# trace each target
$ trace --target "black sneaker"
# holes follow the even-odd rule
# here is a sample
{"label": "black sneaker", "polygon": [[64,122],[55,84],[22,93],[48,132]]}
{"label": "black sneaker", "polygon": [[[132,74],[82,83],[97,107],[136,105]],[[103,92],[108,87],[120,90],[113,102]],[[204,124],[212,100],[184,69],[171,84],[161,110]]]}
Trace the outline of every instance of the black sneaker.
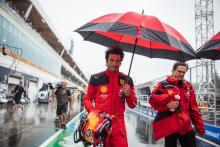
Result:
{"label": "black sneaker", "polygon": [[61,129],[66,129],[66,124],[62,124],[61,127]]}

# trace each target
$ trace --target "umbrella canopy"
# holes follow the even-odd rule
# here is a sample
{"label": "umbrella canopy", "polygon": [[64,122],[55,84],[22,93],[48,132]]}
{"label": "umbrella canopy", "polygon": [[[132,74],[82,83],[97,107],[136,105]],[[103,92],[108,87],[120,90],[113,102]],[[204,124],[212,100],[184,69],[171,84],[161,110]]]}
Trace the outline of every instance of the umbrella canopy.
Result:
{"label": "umbrella canopy", "polygon": [[75,31],[83,36],[84,40],[86,40],[100,44],[109,47],[117,47],[121,48],[125,51],[133,53],[129,70],[128,74],[129,76],[134,54],[134,53],[152,58],[161,58],[174,60],[181,61],[185,61],[197,58],[196,57],[196,54],[192,47],[186,40],[183,36],[170,26],[162,22],[157,18],[153,16],[145,15],[133,12],[128,12],[126,13],[116,13],[105,15],[93,20],[79,28]]}
{"label": "umbrella canopy", "polygon": [[196,51],[199,58],[203,58],[215,60],[220,59],[220,32],[219,32],[215,35],[208,41],[204,44]]}
{"label": "umbrella canopy", "polygon": [[94,20],[75,30],[84,37],[85,40],[91,41],[105,46],[112,47],[116,46],[120,47],[129,52],[133,52],[134,47],[136,43],[136,48],[135,53],[146,56],[152,58],[162,58],[180,61],[186,61],[191,59],[195,59],[196,54],[190,44],[186,40],[183,36],[170,26],[162,22],[157,18],[153,16],[149,16],[140,14],[133,12],[129,12],[125,13],[116,13],[105,15]]}

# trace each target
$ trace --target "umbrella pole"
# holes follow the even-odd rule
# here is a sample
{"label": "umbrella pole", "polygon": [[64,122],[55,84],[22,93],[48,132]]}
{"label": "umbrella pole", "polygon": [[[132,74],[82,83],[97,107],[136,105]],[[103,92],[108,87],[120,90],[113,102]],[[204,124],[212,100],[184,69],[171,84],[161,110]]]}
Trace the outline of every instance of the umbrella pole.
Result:
{"label": "umbrella pole", "polygon": [[[136,38],[135,41],[135,43],[133,51],[131,60],[129,69],[128,76],[130,75],[131,68],[133,61],[134,55],[136,48],[136,46],[138,38]],[[121,102],[124,103],[125,101],[126,96],[124,95],[126,94],[122,93],[121,98]],[[127,84],[127,80],[126,78],[126,82]]]}
{"label": "umbrella pole", "polygon": [[128,76],[130,75],[131,68],[133,61],[134,55],[136,48],[136,46],[138,38],[136,38],[135,41],[135,43],[133,51],[131,60],[129,69]]}

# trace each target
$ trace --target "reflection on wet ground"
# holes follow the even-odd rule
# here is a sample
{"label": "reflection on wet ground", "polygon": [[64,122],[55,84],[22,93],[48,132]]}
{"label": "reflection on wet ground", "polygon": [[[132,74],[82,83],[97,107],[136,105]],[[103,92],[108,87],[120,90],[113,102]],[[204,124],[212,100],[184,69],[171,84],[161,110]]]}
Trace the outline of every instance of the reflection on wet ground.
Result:
{"label": "reflection on wet ground", "polygon": [[[58,119],[56,119],[56,106],[50,103],[46,104],[31,103],[26,105],[23,111],[20,109],[16,110],[14,118],[10,114],[12,108],[12,104],[1,104],[0,107],[0,147],[36,147],[40,145],[53,135],[53,134],[59,130],[59,126]],[[152,119],[134,112],[127,110],[125,114],[125,118],[126,122],[127,130],[128,141],[129,147],[144,147],[148,146],[153,147],[160,147],[164,146],[164,140],[162,139],[156,142],[154,141],[152,133]],[[71,119],[75,116],[80,112],[80,104],[76,99],[74,102],[74,112]],[[213,147],[203,143],[204,144],[199,143],[199,147]]]}
{"label": "reflection on wet ground", "polygon": [[125,116],[126,122],[127,131],[129,147],[144,147],[148,146],[157,147],[163,146],[163,139],[159,140],[160,141],[155,142],[153,138],[153,131],[151,126],[152,124],[152,120],[146,117],[139,115],[136,113],[129,111],[127,111]]}
{"label": "reflection on wet ground", "polygon": [[[30,147],[38,146],[41,144],[56,132],[59,128],[59,124],[56,118],[56,106],[51,103],[47,104],[30,103],[26,105],[24,110],[18,109],[15,112],[15,117],[9,116],[12,109],[12,104],[4,104],[0,105],[0,118],[1,116],[0,124],[0,146],[9,147],[14,147],[12,146],[21,147],[27,147],[32,146]],[[156,142],[155,143],[152,137],[151,121],[144,117],[132,112],[128,111],[125,114],[127,130],[128,137],[129,147],[135,147],[133,146],[139,147],[146,146],[148,143],[152,146],[161,146],[162,141]],[[77,115],[80,110],[80,106],[79,102],[75,99],[74,106],[74,112],[73,117]]]}
{"label": "reflection on wet ground", "polygon": [[[145,115],[141,115],[132,111],[128,110],[126,113],[125,119],[126,119],[127,132],[128,136],[129,147],[151,147],[163,147],[164,145],[164,139],[161,139],[156,142],[155,141],[153,138],[153,131],[151,126],[153,120]],[[196,139],[197,143],[197,147],[215,147],[219,145],[213,145],[207,142],[200,140],[197,137]],[[177,146],[180,147],[179,143]]]}
{"label": "reflection on wet ground", "polygon": [[[38,146],[43,142],[46,140],[56,132],[59,128],[58,118],[57,120],[56,117],[56,106],[51,103],[50,104],[46,104],[30,103],[31,104],[26,104],[26,105],[23,111],[21,109],[17,109],[15,112],[15,116],[13,118],[10,114],[12,109],[12,104],[1,104],[0,107],[0,146],[3,147],[14,147],[12,146],[21,147],[33,147]],[[79,113],[79,106],[77,101],[75,101],[74,110],[72,117]]]}

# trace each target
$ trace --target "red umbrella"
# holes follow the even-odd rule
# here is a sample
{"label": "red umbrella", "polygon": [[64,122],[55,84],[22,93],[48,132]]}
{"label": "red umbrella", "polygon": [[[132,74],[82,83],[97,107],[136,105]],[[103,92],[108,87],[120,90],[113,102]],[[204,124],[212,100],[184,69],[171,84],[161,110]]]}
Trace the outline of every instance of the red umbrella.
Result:
{"label": "red umbrella", "polygon": [[208,41],[204,44],[197,50],[197,54],[199,58],[203,58],[215,60],[220,59],[220,32],[219,32],[215,35]]}
{"label": "red umbrella", "polygon": [[[121,48],[125,51],[134,53],[152,58],[162,58],[180,61],[185,61],[197,58],[196,57],[196,54],[190,44],[186,40],[183,36],[170,26],[162,22],[157,18],[153,16],[146,15],[140,14],[133,12],[129,12],[125,13],[115,13],[102,16],[84,25],[75,31],[82,35],[85,40],[91,41],[105,46],[112,47],[116,46]],[[130,68],[131,68],[133,57],[132,57]],[[129,76],[130,69],[128,74]]]}

